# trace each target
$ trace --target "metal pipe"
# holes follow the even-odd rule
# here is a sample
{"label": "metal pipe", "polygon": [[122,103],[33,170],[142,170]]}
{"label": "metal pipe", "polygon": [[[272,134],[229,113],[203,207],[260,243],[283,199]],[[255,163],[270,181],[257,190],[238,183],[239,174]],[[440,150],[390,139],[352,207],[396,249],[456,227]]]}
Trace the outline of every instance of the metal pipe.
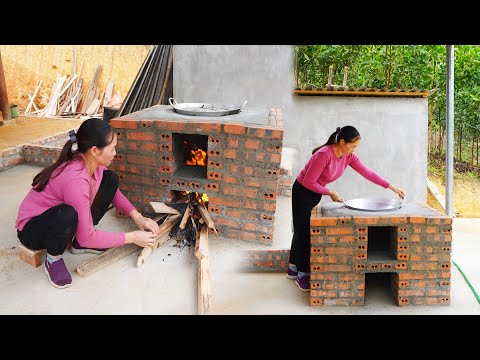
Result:
{"label": "metal pipe", "polygon": [[446,99],[447,117],[446,121],[447,127],[446,161],[446,177],[445,184],[446,182],[445,199],[445,211],[447,216],[453,217],[453,170],[454,161],[453,163],[454,155],[454,45],[447,45],[446,49],[447,51],[446,68],[447,72],[446,87]]}

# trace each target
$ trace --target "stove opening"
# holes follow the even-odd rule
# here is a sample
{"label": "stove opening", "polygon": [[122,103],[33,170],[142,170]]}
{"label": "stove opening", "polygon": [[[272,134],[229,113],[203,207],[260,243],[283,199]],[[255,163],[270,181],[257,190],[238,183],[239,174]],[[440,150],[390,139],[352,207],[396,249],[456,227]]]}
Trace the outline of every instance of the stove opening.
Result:
{"label": "stove opening", "polygon": [[395,305],[395,288],[394,284],[395,278],[396,273],[382,272],[377,273],[365,273],[365,304],[369,303],[374,304],[379,304],[385,305],[390,304]]}
{"label": "stove opening", "polygon": [[388,260],[396,260],[397,233],[398,228],[395,226],[369,226],[368,231],[367,260],[379,261]]}
{"label": "stove opening", "polygon": [[204,135],[188,134],[183,134],[173,133],[173,153],[176,171],[175,175],[183,177],[194,178],[198,178],[207,179],[207,164],[208,136]]}

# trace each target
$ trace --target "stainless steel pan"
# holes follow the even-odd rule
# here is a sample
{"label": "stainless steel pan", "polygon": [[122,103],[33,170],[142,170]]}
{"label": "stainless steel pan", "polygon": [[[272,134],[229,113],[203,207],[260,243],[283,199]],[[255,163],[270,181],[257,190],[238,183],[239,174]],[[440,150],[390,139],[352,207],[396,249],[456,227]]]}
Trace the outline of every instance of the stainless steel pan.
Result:
{"label": "stainless steel pan", "polygon": [[400,200],[398,199],[374,198],[358,198],[342,202],[346,207],[353,210],[368,211],[374,212],[389,211],[400,209],[405,199]]}
{"label": "stainless steel pan", "polygon": [[177,103],[174,98],[169,98],[169,103],[177,113],[186,115],[195,116],[222,116],[236,114],[240,112],[247,102],[246,99],[241,106],[235,105],[212,104],[206,103]]}

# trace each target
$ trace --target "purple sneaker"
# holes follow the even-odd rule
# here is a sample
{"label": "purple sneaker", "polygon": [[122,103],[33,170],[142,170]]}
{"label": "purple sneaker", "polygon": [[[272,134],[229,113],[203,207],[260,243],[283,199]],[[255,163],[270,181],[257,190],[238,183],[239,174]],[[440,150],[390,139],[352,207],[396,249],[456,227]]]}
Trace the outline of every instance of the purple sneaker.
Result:
{"label": "purple sneaker", "polygon": [[91,253],[95,254],[99,254],[103,253],[103,252],[108,249],[103,249],[89,248],[83,247],[79,245],[75,237],[74,236],[70,250],[71,253],[76,254]]}
{"label": "purple sneaker", "polygon": [[290,267],[288,267],[287,276],[288,279],[294,279],[296,278],[298,273],[297,271],[293,271]]}
{"label": "purple sneaker", "polygon": [[310,276],[308,275],[306,275],[300,278],[298,276],[295,278],[295,282],[301,291],[310,291]]}
{"label": "purple sneaker", "polygon": [[65,265],[63,258],[51,263],[45,260],[44,266],[44,270],[48,277],[49,281],[54,287],[61,288],[65,288],[71,286],[72,282],[72,278],[68,270]]}

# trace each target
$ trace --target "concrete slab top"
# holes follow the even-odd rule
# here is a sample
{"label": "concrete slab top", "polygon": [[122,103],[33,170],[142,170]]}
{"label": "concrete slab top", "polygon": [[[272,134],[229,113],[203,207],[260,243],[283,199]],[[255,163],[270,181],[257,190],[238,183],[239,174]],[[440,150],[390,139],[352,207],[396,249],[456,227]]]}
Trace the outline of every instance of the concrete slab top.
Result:
{"label": "concrete slab top", "polygon": [[[239,114],[220,116],[191,116],[177,113],[171,105],[158,105],[122,116],[118,119],[152,120],[165,120],[180,121],[203,122],[226,123],[237,123],[259,125],[268,126],[270,110],[269,108],[254,108],[244,107]],[[214,104],[219,107],[221,105]],[[230,107],[234,105],[227,105]]]}

